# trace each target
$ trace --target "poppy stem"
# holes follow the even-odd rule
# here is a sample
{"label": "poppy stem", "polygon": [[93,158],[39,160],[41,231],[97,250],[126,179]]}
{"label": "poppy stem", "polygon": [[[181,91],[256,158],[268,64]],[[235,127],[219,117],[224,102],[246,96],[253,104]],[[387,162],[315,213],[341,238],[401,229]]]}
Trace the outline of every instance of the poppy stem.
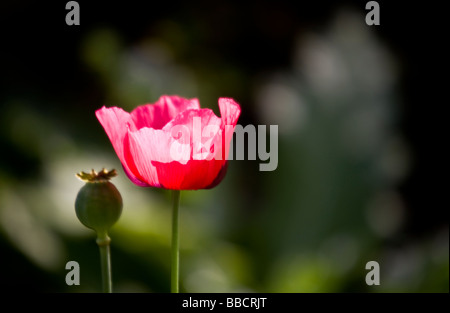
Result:
{"label": "poppy stem", "polygon": [[102,285],[104,293],[112,293],[112,276],[111,271],[110,248],[110,239],[106,232],[102,233],[98,233],[96,242],[99,247],[100,251],[101,266],[102,278]]}
{"label": "poppy stem", "polygon": [[173,190],[173,201],[172,224],[172,240],[171,263],[171,293],[179,293],[179,228],[178,230],[179,222],[179,210],[180,194],[180,190]]}

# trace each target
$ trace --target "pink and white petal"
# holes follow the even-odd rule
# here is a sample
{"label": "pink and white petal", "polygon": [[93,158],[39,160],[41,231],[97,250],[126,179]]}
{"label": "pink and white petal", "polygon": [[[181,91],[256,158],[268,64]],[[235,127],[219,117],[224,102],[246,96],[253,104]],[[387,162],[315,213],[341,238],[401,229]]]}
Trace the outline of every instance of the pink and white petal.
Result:
{"label": "pink and white petal", "polygon": [[[125,173],[130,180],[136,185],[137,185],[141,187],[150,187],[150,185],[144,182],[139,179],[133,174],[128,170],[127,169],[126,167],[122,165],[123,168]],[[161,187],[159,186],[153,186],[156,187]]]}
{"label": "pink and white petal", "polygon": [[201,124],[201,129],[195,131],[201,131],[205,126],[214,124],[220,126],[221,124],[221,120],[214,113],[211,109],[205,109],[192,109],[181,112],[175,116],[172,120],[163,127],[163,130],[170,131],[171,128],[176,125],[184,125],[188,127],[190,132],[193,133],[194,122],[194,118],[200,118]]}
{"label": "pink and white petal", "polygon": [[123,147],[124,139],[127,133],[127,125],[130,119],[130,114],[126,112],[120,108],[115,107],[107,108],[104,106],[95,112],[97,118],[103,127],[111,142],[115,150],[121,161],[123,161]]}
{"label": "pink and white petal", "polygon": [[143,181],[152,186],[160,186],[161,184],[155,167],[152,163],[153,161],[165,163],[168,163],[173,161],[170,151],[170,147],[174,140],[171,136],[171,134],[163,131],[145,127],[135,132],[128,132],[129,144],[129,150],[130,154],[133,158],[134,164],[140,177],[142,177]]}
{"label": "pink and white petal", "polygon": [[125,172],[136,185],[144,186],[144,183],[142,182],[140,177],[136,177],[136,171],[132,161],[126,150],[127,138],[128,126],[127,126],[131,119],[130,114],[119,108],[115,107],[107,108],[104,106],[95,112],[97,118],[103,127],[112,144],[113,147],[118,157],[121,162]]}
{"label": "pink and white petal", "polygon": [[239,117],[241,112],[241,109],[238,103],[233,100],[234,99],[228,98],[219,98],[218,103],[221,115],[221,119],[222,119],[224,125],[231,125],[236,126]]}
{"label": "pink and white petal", "polygon": [[131,116],[136,129],[131,128],[134,131],[146,127],[157,129],[161,129],[177,115],[181,112],[192,109],[200,109],[200,105],[198,99],[187,99],[177,96],[161,96],[155,104],[147,104],[138,107],[131,112]]}
{"label": "pink and white petal", "polygon": [[222,144],[223,150],[222,155],[224,159],[228,159],[230,146],[234,131],[236,125],[241,112],[240,106],[233,99],[229,98],[219,98],[219,108],[221,113],[222,125]]}
{"label": "pink and white petal", "polygon": [[174,133],[174,129],[181,127],[185,127],[188,134],[191,148],[191,152],[190,159],[210,159],[213,157],[209,148],[211,145],[211,141],[215,142],[215,138],[219,135],[221,124],[221,119],[217,117],[211,109],[201,109],[199,110],[188,110],[180,113],[163,128],[164,131]]}
{"label": "pink and white petal", "polygon": [[179,113],[186,110],[195,109],[200,109],[200,104],[197,98],[189,99],[174,95],[170,96],[166,95],[162,95],[154,105],[160,105],[164,106],[168,108],[168,112],[174,117]]}

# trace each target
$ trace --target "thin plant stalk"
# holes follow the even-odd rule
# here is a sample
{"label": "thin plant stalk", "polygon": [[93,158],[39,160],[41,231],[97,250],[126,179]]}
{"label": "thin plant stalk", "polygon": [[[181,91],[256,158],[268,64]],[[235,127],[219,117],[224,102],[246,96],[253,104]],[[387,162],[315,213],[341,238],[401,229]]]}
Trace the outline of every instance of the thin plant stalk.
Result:
{"label": "thin plant stalk", "polygon": [[99,233],[96,241],[99,247],[100,251],[101,266],[102,280],[102,288],[104,293],[112,293],[112,275],[111,268],[110,245],[110,241],[111,241],[106,232],[100,235]]}
{"label": "thin plant stalk", "polygon": [[171,260],[171,293],[179,293],[179,213],[180,191],[178,190],[173,190],[173,201],[172,224],[172,237]]}

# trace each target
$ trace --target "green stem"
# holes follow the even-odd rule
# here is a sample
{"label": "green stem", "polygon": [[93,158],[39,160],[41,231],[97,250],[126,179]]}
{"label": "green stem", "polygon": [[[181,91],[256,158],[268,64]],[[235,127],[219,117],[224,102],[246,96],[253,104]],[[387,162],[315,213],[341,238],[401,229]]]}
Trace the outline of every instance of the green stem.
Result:
{"label": "green stem", "polygon": [[102,233],[98,233],[96,241],[99,247],[100,251],[101,265],[102,279],[103,293],[112,293],[112,276],[111,271],[110,248],[110,241],[111,241],[106,232]]}
{"label": "green stem", "polygon": [[171,293],[179,293],[179,232],[178,228],[179,224],[179,213],[180,191],[178,190],[173,190],[173,201],[172,224],[172,240],[171,263]]}

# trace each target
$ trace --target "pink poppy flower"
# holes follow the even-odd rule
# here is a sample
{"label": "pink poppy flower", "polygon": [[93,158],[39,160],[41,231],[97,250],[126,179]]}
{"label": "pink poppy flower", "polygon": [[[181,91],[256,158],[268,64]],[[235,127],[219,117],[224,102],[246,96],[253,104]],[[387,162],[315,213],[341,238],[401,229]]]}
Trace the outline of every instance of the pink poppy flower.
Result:
{"label": "pink poppy flower", "polygon": [[155,104],[148,104],[140,106],[129,113],[117,107],[108,108],[104,107],[96,111],[96,116],[105,130],[121,162],[125,172],[132,182],[140,186],[149,186],[177,190],[186,190],[207,189],[216,186],[224,177],[226,172],[228,151],[233,132],[240,114],[240,106],[233,99],[220,97],[218,101],[221,117],[217,117],[211,109],[201,109],[198,99],[187,99],[176,96],[162,96]]}

